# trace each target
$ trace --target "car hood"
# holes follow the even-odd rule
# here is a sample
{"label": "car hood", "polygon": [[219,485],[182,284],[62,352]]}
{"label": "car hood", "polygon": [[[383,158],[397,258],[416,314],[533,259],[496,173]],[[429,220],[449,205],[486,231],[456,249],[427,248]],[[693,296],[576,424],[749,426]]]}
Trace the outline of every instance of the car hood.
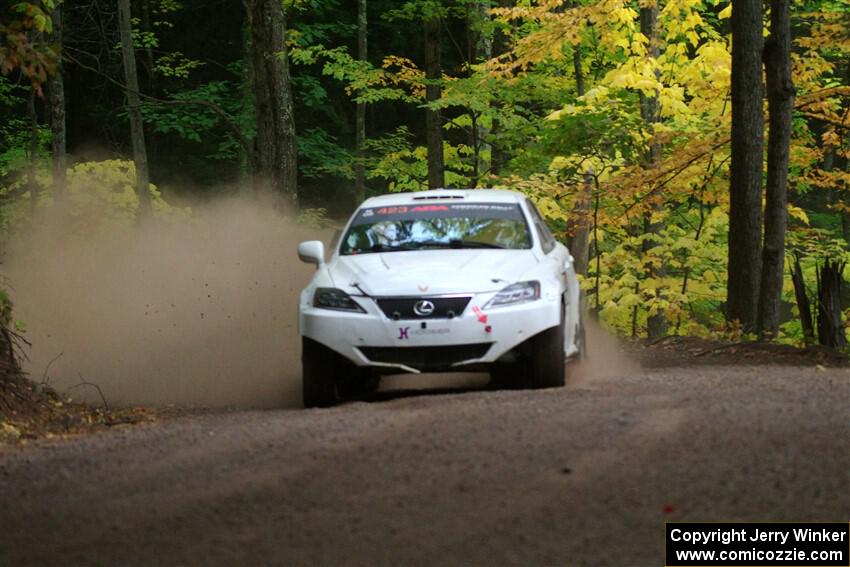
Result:
{"label": "car hood", "polygon": [[450,293],[477,293],[495,291],[517,281],[537,264],[538,260],[531,250],[428,250],[409,252],[374,253],[358,255],[339,256],[328,266],[335,286],[353,294],[365,293],[376,296],[409,295],[434,295]]}

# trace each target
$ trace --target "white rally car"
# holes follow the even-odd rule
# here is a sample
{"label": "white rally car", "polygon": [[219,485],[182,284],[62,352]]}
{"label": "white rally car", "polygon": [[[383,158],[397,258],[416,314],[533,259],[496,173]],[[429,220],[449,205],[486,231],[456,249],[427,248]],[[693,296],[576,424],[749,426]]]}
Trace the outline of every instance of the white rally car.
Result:
{"label": "white rally car", "polygon": [[302,242],[298,248],[300,260],[317,264],[318,271],[300,296],[299,329],[303,343],[303,395],[305,407],[330,406],[347,397],[364,394],[376,389],[381,374],[457,371],[490,371],[492,383],[505,387],[543,388],[565,385],[565,358],[582,353],[583,331],[579,302],[580,292],[569,250],[554,238],[533,203],[520,193],[503,190],[442,190],[386,195],[366,200],[351,217],[327,262],[322,241]]}

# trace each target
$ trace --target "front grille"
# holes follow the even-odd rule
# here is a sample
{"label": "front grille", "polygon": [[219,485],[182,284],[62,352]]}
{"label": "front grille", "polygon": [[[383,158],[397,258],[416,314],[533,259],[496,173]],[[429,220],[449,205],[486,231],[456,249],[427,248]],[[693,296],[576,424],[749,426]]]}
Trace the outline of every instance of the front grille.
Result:
{"label": "front grille", "polygon": [[[375,298],[378,306],[388,318],[396,320],[413,319],[419,320],[436,319],[448,319],[461,316],[471,299],[471,296],[456,296],[454,297],[395,297]],[[415,308],[422,301],[430,302],[433,306],[433,312],[428,315],[420,315],[416,313]]]}
{"label": "front grille", "polygon": [[459,362],[480,358],[486,355],[493,343],[477,343],[462,345],[415,347],[358,347],[363,355],[372,362],[380,363],[401,364],[423,371],[446,369]]}

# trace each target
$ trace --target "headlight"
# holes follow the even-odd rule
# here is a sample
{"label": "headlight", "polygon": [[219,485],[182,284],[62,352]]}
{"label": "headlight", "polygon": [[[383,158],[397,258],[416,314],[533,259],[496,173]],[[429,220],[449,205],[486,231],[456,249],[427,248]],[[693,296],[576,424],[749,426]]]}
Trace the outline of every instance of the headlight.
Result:
{"label": "headlight", "polygon": [[340,289],[332,288],[316,288],[313,298],[313,307],[346,311],[355,311],[365,313],[365,310],[346,293]]}
{"label": "headlight", "polygon": [[484,309],[506,306],[536,300],[540,298],[540,284],[536,281],[528,281],[513,284],[504,288],[485,305]]}

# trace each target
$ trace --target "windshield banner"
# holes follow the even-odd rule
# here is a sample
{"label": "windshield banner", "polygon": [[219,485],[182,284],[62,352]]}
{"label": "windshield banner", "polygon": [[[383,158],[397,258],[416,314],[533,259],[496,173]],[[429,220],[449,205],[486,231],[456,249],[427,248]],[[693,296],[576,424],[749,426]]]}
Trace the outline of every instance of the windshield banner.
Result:
{"label": "windshield banner", "polygon": [[360,210],[351,226],[357,226],[387,221],[398,221],[420,219],[460,218],[482,219],[507,219],[520,221],[524,220],[521,210],[517,204],[505,203],[458,203],[442,204],[421,204],[365,208]]}

